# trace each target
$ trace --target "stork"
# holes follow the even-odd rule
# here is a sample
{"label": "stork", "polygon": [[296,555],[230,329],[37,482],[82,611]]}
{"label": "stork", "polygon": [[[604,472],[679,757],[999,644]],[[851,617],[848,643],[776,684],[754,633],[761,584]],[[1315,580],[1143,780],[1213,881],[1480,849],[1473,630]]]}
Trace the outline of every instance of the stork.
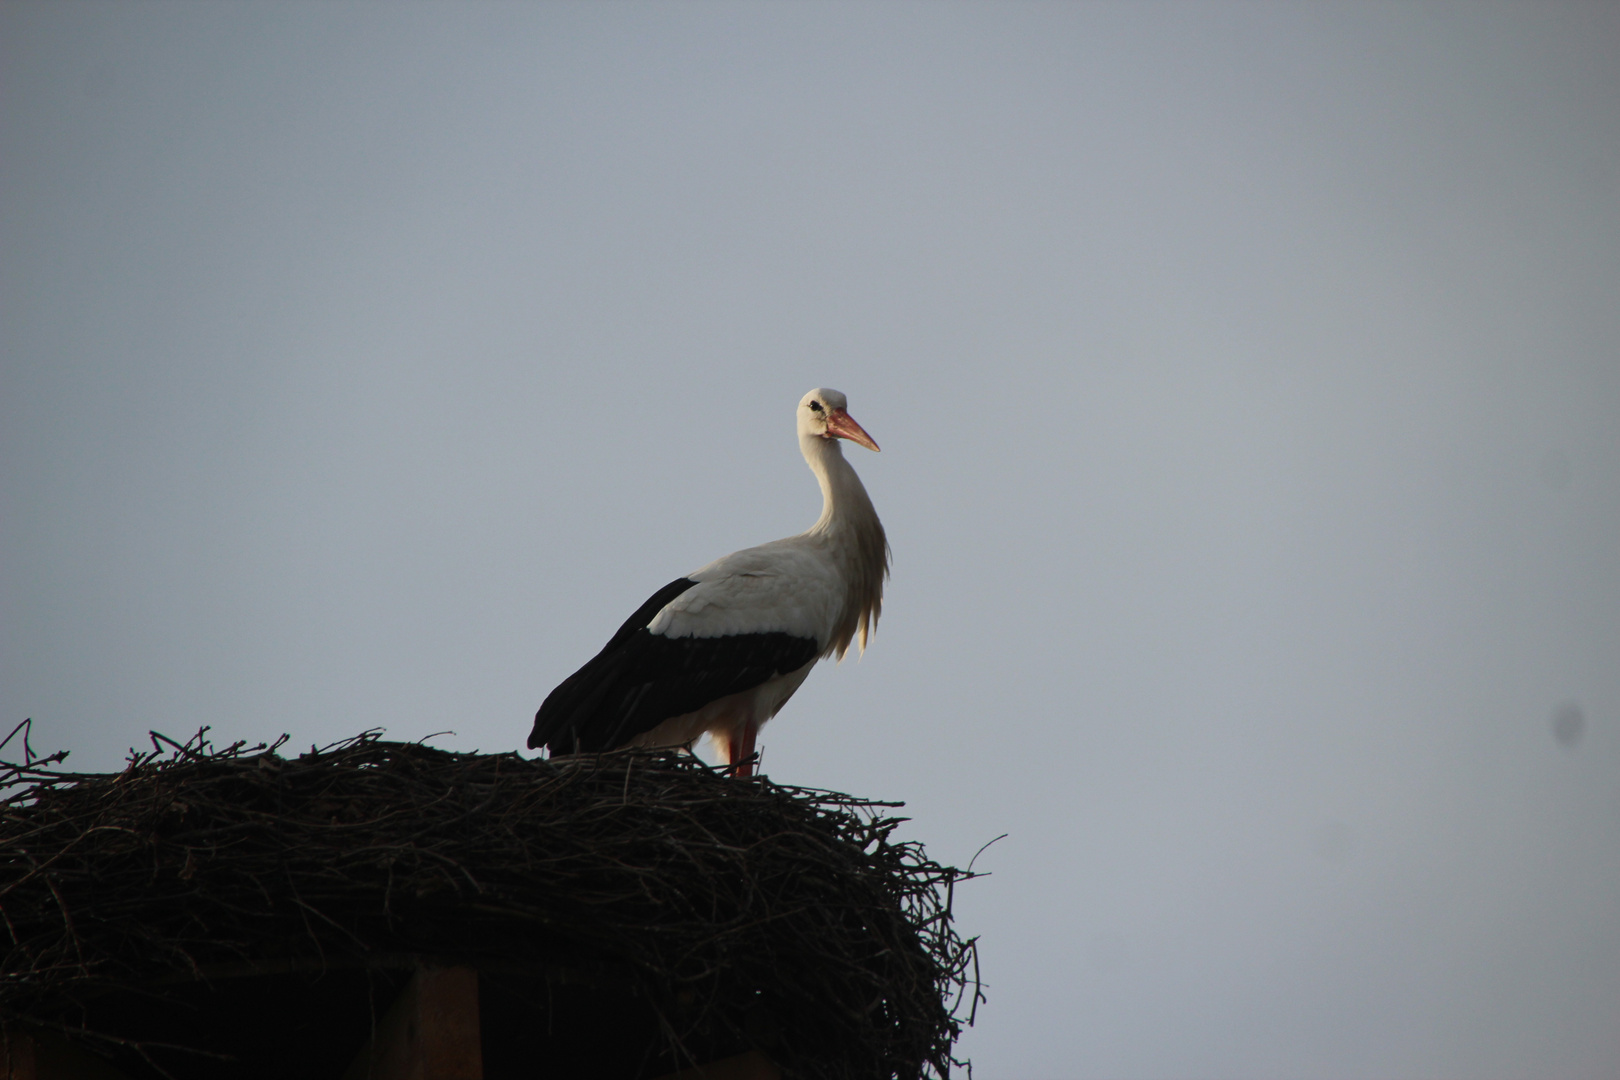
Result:
{"label": "stork", "polygon": [[821,387],[805,394],[796,409],[799,446],[823,493],[821,517],[804,533],[729,554],[661,588],[630,616],[596,656],[556,687],[537,712],[528,747],[546,746],[552,755],[609,750],[627,746],[686,747],[709,734],[725,762],[741,775],[750,775],[757,731],[781,709],[820,659],[834,655],[841,659],[857,637],[862,653],[881,613],[882,587],[889,570],[889,550],[882,526],[858,474],[844,458],[840,439],[878,451],[878,445],[848,414],[845,394]]}

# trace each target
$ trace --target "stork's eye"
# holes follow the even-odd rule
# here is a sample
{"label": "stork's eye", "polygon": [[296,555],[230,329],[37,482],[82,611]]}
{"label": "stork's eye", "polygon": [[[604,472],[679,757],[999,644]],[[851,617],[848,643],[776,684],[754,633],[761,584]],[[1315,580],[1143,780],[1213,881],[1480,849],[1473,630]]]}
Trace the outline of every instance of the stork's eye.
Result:
{"label": "stork's eye", "polygon": [[817,401],[811,401],[809,407],[814,411],[819,413],[823,411],[822,405]]}

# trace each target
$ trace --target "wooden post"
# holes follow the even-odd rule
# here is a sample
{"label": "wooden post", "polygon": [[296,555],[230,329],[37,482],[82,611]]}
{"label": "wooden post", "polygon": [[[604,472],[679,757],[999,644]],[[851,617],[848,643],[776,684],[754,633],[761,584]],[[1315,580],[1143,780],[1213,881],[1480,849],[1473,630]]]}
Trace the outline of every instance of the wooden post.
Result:
{"label": "wooden post", "polygon": [[36,1062],[37,1058],[37,1043],[32,1033],[24,1029],[7,1026],[0,1035],[0,1080],[37,1080]]}
{"label": "wooden post", "polygon": [[469,967],[434,968],[420,967],[376,1027],[368,1043],[351,1062],[342,1080],[483,1080],[477,972]]}
{"label": "wooden post", "polygon": [[79,1048],[55,1031],[8,1026],[0,1036],[0,1080],[127,1080],[127,1076],[103,1059]]}

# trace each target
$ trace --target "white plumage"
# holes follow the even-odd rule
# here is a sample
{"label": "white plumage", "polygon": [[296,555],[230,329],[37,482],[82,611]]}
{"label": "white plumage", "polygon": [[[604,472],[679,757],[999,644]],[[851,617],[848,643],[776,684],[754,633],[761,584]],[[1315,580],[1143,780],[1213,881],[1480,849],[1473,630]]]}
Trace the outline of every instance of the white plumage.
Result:
{"label": "white plumage", "polygon": [[876,451],[878,446],[849,415],[844,394],[818,388],[806,394],[797,408],[799,447],[823,491],[823,514],[806,533],[732,553],[662,588],[631,616],[597,656],[553,690],[537,713],[529,747],[547,746],[552,754],[605,750],[627,745],[686,746],[706,733],[714,737],[724,759],[747,773],[758,728],[776,714],[823,656],[842,656],[857,637],[862,649],[880,614],[883,581],[888,571],[888,548],[881,523],[857,474],[844,458],[839,440],[851,440]]}
{"label": "white plumage", "polygon": [[652,633],[675,637],[713,637],[772,629],[819,640],[824,647],[833,630],[842,599],[837,563],[823,547],[804,535],[730,554],[688,575],[698,585],[667,604],[647,627]]}

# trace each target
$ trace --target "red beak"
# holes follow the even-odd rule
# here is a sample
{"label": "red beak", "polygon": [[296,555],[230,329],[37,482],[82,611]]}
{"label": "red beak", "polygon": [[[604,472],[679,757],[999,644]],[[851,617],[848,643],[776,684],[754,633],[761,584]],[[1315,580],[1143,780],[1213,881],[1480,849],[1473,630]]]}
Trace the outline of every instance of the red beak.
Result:
{"label": "red beak", "polygon": [[853,441],[873,451],[880,451],[879,446],[844,409],[834,409],[829,412],[827,420],[827,431],[828,435]]}

